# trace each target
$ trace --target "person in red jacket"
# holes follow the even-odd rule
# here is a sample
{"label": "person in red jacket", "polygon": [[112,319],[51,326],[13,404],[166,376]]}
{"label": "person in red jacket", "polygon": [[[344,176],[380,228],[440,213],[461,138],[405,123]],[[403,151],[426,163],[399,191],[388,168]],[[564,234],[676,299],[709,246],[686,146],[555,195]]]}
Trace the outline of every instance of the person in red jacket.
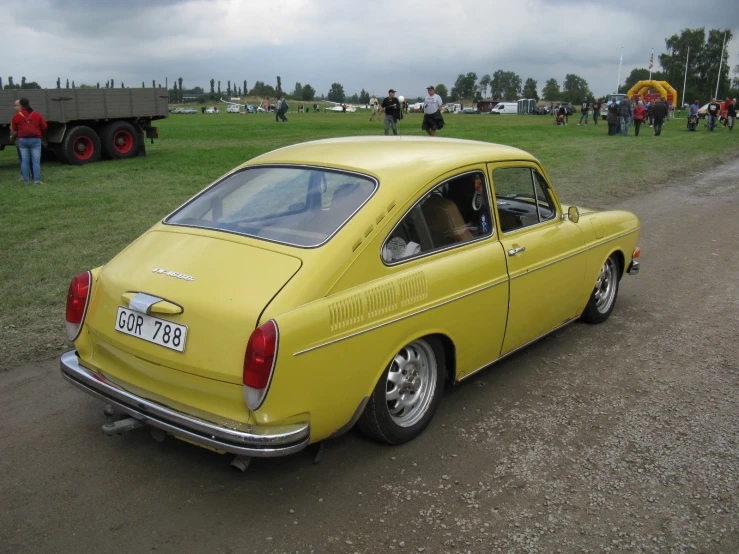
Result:
{"label": "person in red jacket", "polygon": [[645,116],[646,112],[646,109],[643,105],[643,101],[639,100],[637,106],[634,108],[633,113],[635,129],[635,136],[639,136],[639,130],[641,125],[644,121]]}
{"label": "person in red jacket", "polygon": [[33,176],[35,184],[43,184],[40,179],[41,139],[43,131],[47,129],[47,123],[39,113],[33,110],[27,98],[22,98],[14,102],[16,112],[11,121],[11,128],[17,135],[17,146],[21,154],[21,172],[24,182],[29,182],[29,164],[33,166]]}

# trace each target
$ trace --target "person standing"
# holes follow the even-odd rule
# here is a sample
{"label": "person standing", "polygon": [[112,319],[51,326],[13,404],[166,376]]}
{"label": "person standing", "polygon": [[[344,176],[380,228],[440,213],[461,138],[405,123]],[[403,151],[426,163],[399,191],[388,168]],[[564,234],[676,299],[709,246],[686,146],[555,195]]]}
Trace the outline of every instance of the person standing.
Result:
{"label": "person standing", "polygon": [[608,135],[611,136],[616,136],[619,123],[619,105],[614,100],[608,107],[607,111]]}
{"label": "person standing", "polygon": [[731,130],[732,132],[736,117],[736,99],[727,98],[726,103],[726,121],[730,132]]}
{"label": "person standing", "polygon": [[598,125],[598,120],[600,117],[601,107],[601,103],[600,99],[596,99],[593,104],[593,115],[594,125]]}
{"label": "person standing", "polygon": [[712,98],[712,100],[709,104],[707,108],[708,126],[708,130],[712,133],[716,125],[721,108],[720,104],[716,100],[716,98]]}
{"label": "person standing", "polygon": [[385,114],[384,123],[384,135],[389,135],[389,130],[392,126],[393,133],[396,137],[398,135],[397,128],[397,121],[400,115],[400,105],[399,101],[395,96],[395,90],[391,88],[388,92],[388,96],[382,101],[381,110]]}
{"label": "person standing", "polygon": [[621,136],[627,136],[630,123],[633,116],[633,113],[631,101],[627,95],[621,101],[618,106],[618,112],[620,119],[620,132]]}
{"label": "person standing", "polygon": [[581,108],[581,115],[578,126],[580,126],[584,117],[585,120],[585,124],[587,127],[589,114],[590,104],[588,100],[587,96],[585,96],[582,103]]}
{"label": "person standing", "polygon": [[28,98],[21,98],[14,102],[15,113],[11,121],[11,130],[17,134],[17,146],[20,151],[21,159],[21,174],[24,182],[30,182],[29,166],[33,167],[33,179],[36,184],[44,184],[40,179],[41,139],[43,131],[47,129],[47,124],[43,117],[31,107]]}
{"label": "person standing", "polygon": [[425,130],[429,136],[436,136],[436,132],[445,126],[441,112],[441,108],[443,105],[443,100],[435,91],[434,86],[430,86],[426,88],[428,94],[424,102],[424,117],[422,125],[422,130]]}
{"label": "person standing", "polygon": [[654,132],[655,136],[660,136],[662,128],[664,121],[668,114],[668,108],[666,100],[662,99],[655,102],[652,112],[653,112],[654,124]]}
{"label": "person standing", "polygon": [[646,111],[641,100],[639,100],[633,110],[633,114],[635,130],[635,136],[639,136],[640,127],[644,120]]}
{"label": "person standing", "polygon": [[370,121],[375,121],[379,108],[379,103],[375,94],[373,94],[369,102],[371,113]]}
{"label": "person standing", "polygon": [[280,113],[282,106],[282,100],[278,97],[277,99],[275,113],[275,121],[278,122],[280,121]]}

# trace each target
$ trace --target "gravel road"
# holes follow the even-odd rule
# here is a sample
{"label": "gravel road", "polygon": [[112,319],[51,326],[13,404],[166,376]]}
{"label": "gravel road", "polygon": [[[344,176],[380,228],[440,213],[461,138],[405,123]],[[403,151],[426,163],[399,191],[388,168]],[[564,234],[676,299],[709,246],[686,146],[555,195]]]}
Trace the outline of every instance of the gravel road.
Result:
{"label": "gravel road", "polygon": [[255,460],[244,475],[230,468],[224,457],[170,438],[159,445],[142,429],[114,439],[101,435],[101,406],[61,380],[56,359],[0,373],[0,552],[22,552],[397,553],[584,552],[739,553],[739,254],[739,164],[738,160],[707,174],[613,206],[632,210],[641,217],[642,271],[638,277],[624,277],[616,309],[607,323],[595,326],[577,322],[447,392],[434,422],[419,440],[394,448],[378,445],[353,432],[329,443],[322,463],[313,466],[310,451],[279,460]]}

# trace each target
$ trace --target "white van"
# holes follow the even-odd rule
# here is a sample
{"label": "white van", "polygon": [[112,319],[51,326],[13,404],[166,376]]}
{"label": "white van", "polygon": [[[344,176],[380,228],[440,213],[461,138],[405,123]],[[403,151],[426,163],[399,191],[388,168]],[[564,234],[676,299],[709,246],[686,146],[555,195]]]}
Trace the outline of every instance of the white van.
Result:
{"label": "white van", "polygon": [[228,113],[240,113],[240,106],[236,104],[229,104],[226,109],[227,114]]}
{"label": "white van", "polygon": [[518,102],[499,102],[495,107],[491,109],[490,114],[518,114]]}

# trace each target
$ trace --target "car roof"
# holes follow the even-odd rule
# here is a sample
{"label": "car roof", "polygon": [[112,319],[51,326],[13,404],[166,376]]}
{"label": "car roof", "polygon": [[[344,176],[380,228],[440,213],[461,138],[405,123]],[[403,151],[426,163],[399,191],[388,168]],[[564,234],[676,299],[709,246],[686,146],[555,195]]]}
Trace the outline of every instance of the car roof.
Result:
{"label": "car roof", "polygon": [[414,189],[446,172],[476,163],[514,160],[519,161],[537,161],[532,155],[518,148],[487,142],[435,137],[396,137],[374,136],[370,137],[345,137],[306,142],[278,149],[252,159],[242,166],[269,164],[286,164],[319,166],[343,169],[371,175],[379,179],[381,183],[385,180],[392,181],[394,187],[401,187],[406,184]]}

